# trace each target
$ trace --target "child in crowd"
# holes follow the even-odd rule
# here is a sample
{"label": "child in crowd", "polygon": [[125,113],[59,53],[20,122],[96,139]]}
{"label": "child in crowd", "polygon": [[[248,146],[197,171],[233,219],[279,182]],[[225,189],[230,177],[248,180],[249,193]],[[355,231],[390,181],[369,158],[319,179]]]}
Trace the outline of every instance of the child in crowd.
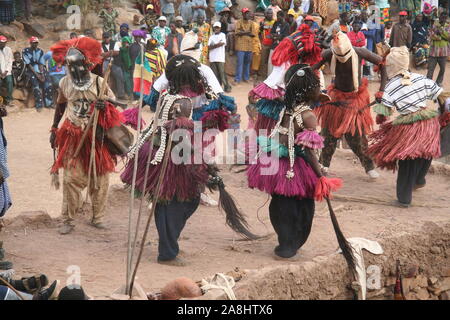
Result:
{"label": "child in crowd", "polygon": [[26,69],[24,61],[23,61],[21,52],[16,51],[14,54],[14,59],[12,67],[12,73],[14,81],[14,86],[17,88],[24,88],[26,85],[26,80],[25,71]]}

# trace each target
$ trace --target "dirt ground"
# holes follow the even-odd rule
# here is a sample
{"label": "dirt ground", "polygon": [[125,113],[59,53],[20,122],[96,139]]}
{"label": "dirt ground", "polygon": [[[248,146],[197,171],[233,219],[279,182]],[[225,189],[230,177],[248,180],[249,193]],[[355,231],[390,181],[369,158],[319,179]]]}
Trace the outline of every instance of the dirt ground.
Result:
{"label": "dirt ground", "polygon": [[[123,189],[118,173],[112,175],[106,222],[110,225],[110,230],[100,231],[88,226],[89,214],[77,217],[75,232],[63,237],[57,231],[58,222],[50,225],[9,226],[0,236],[7,251],[6,258],[13,261],[17,276],[23,276],[38,273],[46,273],[50,279],[59,279],[64,286],[69,276],[67,266],[75,265],[80,267],[82,284],[89,295],[98,298],[109,296],[114,290],[125,282],[129,193]],[[157,290],[170,280],[182,276],[198,280],[219,272],[225,272],[235,269],[252,269],[286,263],[273,260],[273,249],[278,243],[268,217],[268,196],[258,191],[248,189],[244,173],[237,174],[229,171],[224,165],[222,173],[229,190],[248,217],[252,230],[259,235],[268,235],[266,239],[252,242],[238,241],[226,226],[224,216],[215,208],[201,206],[188,222],[180,240],[181,256],[190,263],[187,267],[170,267],[157,264],[157,232],[152,222],[137,280],[146,291]],[[443,222],[450,221],[449,211],[450,177],[429,174],[426,188],[414,193],[414,208],[402,209],[390,205],[395,199],[395,183],[396,175],[390,172],[381,172],[381,178],[374,182],[369,180],[353,154],[343,150],[336,154],[331,167],[332,174],[344,179],[344,188],[336,194],[341,197],[333,202],[342,229],[347,237],[363,237],[375,240],[383,237],[408,231],[425,221]],[[61,191],[51,190],[49,171],[53,157],[48,141],[53,112],[46,110],[37,114],[32,108],[22,112],[10,114],[5,120],[5,131],[8,141],[9,164],[11,176],[8,180],[13,200],[13,206],[7,214],[8,219],[24,212],[46,212],[55,219],[60,215]],[[309,260],[318,255],[328,255],[338,248],[327,209],[323,203],[317,203],[316,214],[311,235],[304,247],[299,251],[300,259],[297,263]],[[243,119],[242,128],[246,127],[247,119],[245,109],[250,84],[243,84],[234,88],[232,94],[237,99],[239,110]],[[341,200],[346,196],[370,197],[385,200],[383,205]],[[371,92],[375,93],[378,81],[371,84]],[[116,168],[119,173],[125,164],[120,163]],[[150,111],[145,111],[145,120],[150,119]],[[450,84],[446,81],[446,90],[450,89]],[[449,69],[446,77],[450,77]]]}

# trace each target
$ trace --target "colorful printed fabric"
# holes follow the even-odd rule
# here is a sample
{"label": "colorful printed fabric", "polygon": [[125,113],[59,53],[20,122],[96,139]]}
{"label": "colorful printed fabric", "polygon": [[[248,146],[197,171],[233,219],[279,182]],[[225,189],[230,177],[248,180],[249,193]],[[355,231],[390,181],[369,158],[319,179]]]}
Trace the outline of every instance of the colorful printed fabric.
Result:
{"label": "colorful printed fabric", "polygon": [[[150,52],[146,52],[144,55],[144,67],[142,68],[141,60],[141,56],[139,55],[136,60],[136,65],[133,76],[134,82],[134,86],[133,91],[136,93],[140,93],[140,88],[141,78],[143,78],[144,92],[145,95],[149,95],[152,84],[164,71],[166,66],[166,59],[164,53],[158,48]],[[141,68],[143,72],[141,77]]]}
{"label": "colorful printed fabric", "polygon": [[158,44],[164,47],[164,44],[165,46],[167,36],[170,34],[170,28],[166,26],[167,27],[163,27],[157,26],[155,28],[154,26],[152,33],[152,37],[157,40]]}
{"label": "colorful printed fabric", "polygon": [[7,182],[5,181],[9,176],[9,171],[7,165],[7,152],[6,147],[7,143],[3,131],[3,121],[0,117],[0,170],[5,180],[3,184],[0,185],[0,217],[4,216],[7,210],[11,207],[12,203]]}
{"label": "colorful printed fabric", "polygon": [[446,57],[450,55],[450,24],[448,23],[444,24],[442,27],[439,22],[436,22],[430,31],[431,47],[430,52],[430,56],[435,57],[441,57],[445,56]]}
{"label": "colorful printed fabric", "polygon": [[211,35],[211,27],[208,23],[204,22],[201,26],[194,22],[191,26],[191,30],[195,29],[196,28],[199,30],[198,35],[198,41],[202,43],[203,47],[202,49],[202,53],[200,59],[200,63],[205,64],[209,63],[208,62],[208,45],[209,39]]}

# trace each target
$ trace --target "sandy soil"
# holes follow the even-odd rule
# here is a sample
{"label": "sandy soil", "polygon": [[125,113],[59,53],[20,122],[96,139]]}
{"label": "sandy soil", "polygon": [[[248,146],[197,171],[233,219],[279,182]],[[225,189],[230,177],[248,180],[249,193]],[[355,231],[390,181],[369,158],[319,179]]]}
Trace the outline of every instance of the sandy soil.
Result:
{"label": "sandy soil", "polygon": [[[106,220],[111,229],[104,231],[99,231],[87,225],[89,214],[77,217],[77,226],[72,235],[60,236],[57,231],[57,223],[47,226],[30,225],[26,227],[13,225],[0,234],[0,240],[4,240],[8,259],[14,262],[14,267],[18,276],[44,272],[51,279],[59,279],[65,285],[68,265],[80,266],[82,284],[90,295],[98,298],[108,296],[125,281],[129,193],[123,190],[117,173],[112,178]],[[138,282],[148,291],[157,290],[170,280],[183,275],[198,280],[218,272],[226,272],[236,268],[249,269],[284,263],[273,260],[272,251],[277,241],[268,217],[268,196],[258,191],[247,189],[245,175],[230,172],[227,166],[223,166],[223,175],[228,188],[247,215],[253,231],[261,235],[269,235],[266,239],[253,242],[235,241],[232,231],[225,226],[224,216],[215,208],[201,206],[188,222],[180,240],[181,254],[190,264],[182,268],[162,266],[156,263],[157,249],[157,232],[152,222],[142,262],[138,274]],[[375,239],[409,230],[425,221],[450,221],[448,196],[450,191],[449,176],[429,175],[427,187],[413,194],[415,207],[405,210],[390,205],[395,199],[395,174],[383,171],[380,179],[375,182],[370,181],[352,153],[341,151],[336,155],[331,168],[333,175],[343,178],[345,185],[338,195],[375,197],[386,201],[385,205],[378,205],[338,200],[333,201],[342,230],[349,237],[355,236]],[[10,114],[5,120],[5,130],[8,141],[9,163],[11,174],[9,181],[14,204],[7,215],[10,219],[23,212],[45,211],[54,219],[60,215],[61,193],[50,188],[49,168],[53,160],[48,138],[53,113],[45,109],[41,114],[29,109],[22,112]],[[337,244],[328,213],[323,203],[318,203],[312,232],[308,241],[300,251],[300,262],[309,260],[318,255],[328,255],[336,249]],[[232,94],[237,100],[243,120],[242,127],[246,127],[247,118],[245,111],[250,84],[242,84],[234,89]],[[374,93],[379,83],[373,83],[370,90]],[[117,172],[124,168],[122,163],[117,166]],[[148,120],[151,114],[147,111],[144,116]]]}

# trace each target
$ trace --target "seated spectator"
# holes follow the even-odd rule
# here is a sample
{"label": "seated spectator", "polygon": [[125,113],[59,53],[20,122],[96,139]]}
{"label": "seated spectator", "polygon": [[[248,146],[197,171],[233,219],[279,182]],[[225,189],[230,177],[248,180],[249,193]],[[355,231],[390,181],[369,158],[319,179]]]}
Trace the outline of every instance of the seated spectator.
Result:
{"label": "seated spectator", "polygon": [[29,39],[30,47],[24,49],[22,55],[27,69],[26,73],[27,77],[31,83],[35,100],[35,106],[37,111],[40,112],[43,107],[49,108],[53,107],[53,89],[49,75],[45,65],[44,53],[42,49],[38,48],[39,40],[36,36]]}
{"label": "seated spectator", "polygon": [[154,6],[151,4],[149,4],[146,8],[147,8],[147,10],[143,20],[142,19],[141,24],[143,24],[145,23],[149,32],[151,33],[153,29],[157,24],[158,15],[155,13]]}
{"label": "seated spectator", "polygon": [[213,26],[213,34],[209,39],[208,45],[209,49],[209,56],[210,66],[219,82],[226,92],[231,92],[231,87],[228,82],[227,76],[225,72],[225,47],[227,43],[226,35],[221,31],[221,22],[215,22]]}
{"label": "seated spectator", "polygon": [[56,100],[57,96],[56,97],[58,90],[60,81],[66,74],[65,66],[61,64],[56,63],[54,59],[52,57],[52,52],[50,51],[44,55],[44,59],[47,63],[47,67],[49,72],[49,76],[53,87],[53,92],[54,94],[53,99]]}
{"label": "seated spectator", "polygon": [[168,35],[166,39],[165,48],[168,52],[168,60],[174,56],[179,54],[180,52],[181,40],[182,42],[183,36],[179,33],[178,32],[175,23],[171,23],[170,26],[171,33]]}
{"label": "seated spectator", "polygon": [[99,12],[99,16],[103,21],[103,32],[109,32],[113,35],[116,34],[117,30],[117,22],[116,22],[118,15],[119,15],[117,10],[112,7],[111,1],[107,0],[104,3],[104,8]]}

